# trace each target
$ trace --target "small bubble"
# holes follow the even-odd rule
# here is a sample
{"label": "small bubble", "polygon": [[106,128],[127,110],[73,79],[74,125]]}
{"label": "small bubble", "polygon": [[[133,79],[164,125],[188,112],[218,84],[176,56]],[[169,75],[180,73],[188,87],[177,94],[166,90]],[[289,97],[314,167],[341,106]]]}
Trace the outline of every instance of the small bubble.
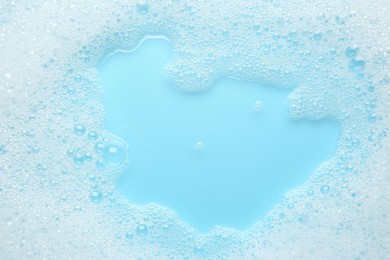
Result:
{"label": "small bubble", "polygon": [[92,202],[97,203],[101,202],[103,199],[103,195],[101,191],[97,190],[93,190],[90,194],[89,197]]}
{"label": "small bubble", "polygon": [[5,145],[0,145],[0,155],[3,154],[7,153],[6,152]]}
{"label": "small bubble", "polygon": [[144,15],[148,13],[149,9],[149,4],[148,4],[144,1],[139,1],[136,6],[137,10],[138,13]]}
{"label": "small bubble", "polygon": [[351,165],[347,165],[346,168],[347,173],[348,172],[352,172],[353,171],[353,167]]}
{"label": "small bubble", "polygon": [[71,149],[67,150],[67,156],[69,157],[73,157],[74,153],[75,152]]}
{"label": "small bubble", "polygon": [[73,158],[74,163],[79,166],[83,164],[84,162],[84,156],[80,153],[76,153]]}
{"label": "small bubble", "polygon": [[377,115],[375,114],[370,114],[368,117],[368,121],[372,123],[376,121],[377,119]]}
{"label": "small bubble", "polygon": [[74,81],[77,82],[81,82],[82,78],[80,75],[76,75],[74,78]]}
{"label": "small bubble", "polygon": [[99,154],[103,154],[105,145],[103,145],[105,144],[101,142],[97,142],[94,146],[95,151]]}
{"label": "small bubble", "polygon": [[263,107],[263,105],[261,101],[260,100],[256,100],[253,105],[253,110],[256,112],[261,112]]}
{"label": "small bubble", "polygon": [[273,36],[273,40],[279,40],[281,37],[281,35],[279,34],[274,34]]}
{"label": "small bubble", "polygon": [[90,182],[94,182],[96,180],[96,176],[94,174],[90,174],[88,177],[88,178]]}
{"label": "small bubble", "polygon": [[67,89],[67,91],[69,95],[73,95],[77,92],[76,91],[75,89],[70,87],[70,88]]}
{"label": "small bubble", "polygon": [[145,224],[141,224],[137,226],[136,229],[136,234],[141,237],[143,237],[147,235],[148,233],[148,228]]}
{"label": "small bubble", "polygon": [[40,148],[36,147],[31,147],[30,151],[31,153],[36,154],[40,152]]}
{"label": "small bubble", "polygon": [[96,141],[98,139],[98,135],[97,132],[93,131],[90,131],[88,134],[88,140],[92,141]]}
{"label": "small bubble", "polygon": [[357,56],[359,49],[357,46],[352,46],[347,48],[346,48],[345,52],[345,56],[349,58],[353,58]]}
{"label": "small bubble", "polygon": [[313,196],[314,195],[314,191],[313,190],[309,190],[307,193],[308,196]]}
{"label": "small bubble", "polygon": [[193,250],[193,251],[196,255],[200,256],[204,254],[204,248],[201,246],[196,246]]}
{"label": "small bubble", "polygon": [[103,160],[99,159],[96,161],[96,168],[100,170],[104,170],[106,167],[106,166]]}
{"label": "small bubble", "polygon": [[134,236],[133,232],[126,232],[125,234],[125,238],[128,240],[132,240]]}
{"label": "small bubble", "polygon": [[279,214],[279,218],[282,219],[284,219],[286,215],[285,216],[285,212],[284,214],[283,212]]}
{"label": "small bubble", "polygon": [[88,152],[85,152],[84,155],[84,160],[88,162],[90,162],[92,159],[92,154]]}
{"label": "small bubble", "polygon": [[316,41],[318,41],[322,39],[322,33],[318,32],[317,32],[313,34],[313,39]]}
{"label": "small bubble", "polygon": [[74,129],[74,133],[79,136],[85,135],[84,134],[86,130],[85,126],[78,124],[76,125],[75,125]]}
{"label": "small bubble", "polygon": [[36,169],[41,171],[45,171],[46,170],[46,166],[44,165],[45,164],[39,163],[36,165]]}
{"label": "small bubble", "polygon": [[201,141],[199,141],[195,143],[194,148],[196,150],[200,150],[204,148],[204,143]]}
{"label": "small bubble", "polygon": [[304,217],[299,217],[298,221],[302,224],[305,224],[307,221],[308,220]]}
{"label": "small bubble", "polygon": [[358,139],[354,139],[353,141],[352,139],[352,146],[357,148],[360,147],[360,141]]}
{"label": "small bubble", "polygon": [[104,148],[104,153],[103,155],[105,160],[108,165],[112,167],[116,167],[120,165],[126,160],[127,156],[127,151],[126,146],[122,143],[118,141],[114,141],[110,143]]}
{"label": "small bubble", "polygon": [[321,186],[320,190],[322,194],[327,194],[329,192],[330,188],[330,186],[328,185],[324,185],[322,186]]}

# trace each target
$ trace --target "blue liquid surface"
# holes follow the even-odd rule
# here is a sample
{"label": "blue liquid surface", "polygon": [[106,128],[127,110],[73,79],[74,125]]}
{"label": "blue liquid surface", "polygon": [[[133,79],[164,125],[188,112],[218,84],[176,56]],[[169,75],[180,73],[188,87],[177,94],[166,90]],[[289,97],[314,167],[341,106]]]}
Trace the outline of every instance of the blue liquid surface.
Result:
{"label": "blue liquid surface", "polygon": [[104,102],[106,109],[106,128],[126,141],[130,148],[131,166],[117,181],[118,187],[129,200],[139,205],[154,203],[171,208],[185,221],[200,231],[205,232],[215,225],[224,225],[242,230],[248,228],[257,221],[274,205],[282,198],[283,193],[303,183],[320,164],[330,158],[336,147],[339,134],[339,126],[331,120],[312,121],[306,120],[291,120],[287,113],[287,96],[293,89],[283,89],[225,78],[218,80],[208,91],[191,93],[179,91],[169,84],[164,75],[164,65],[171,60],[171,44],[163,40],[145,40],[138,49],[131,53],[119,52],[109,57],[99,68],[104,87]]}

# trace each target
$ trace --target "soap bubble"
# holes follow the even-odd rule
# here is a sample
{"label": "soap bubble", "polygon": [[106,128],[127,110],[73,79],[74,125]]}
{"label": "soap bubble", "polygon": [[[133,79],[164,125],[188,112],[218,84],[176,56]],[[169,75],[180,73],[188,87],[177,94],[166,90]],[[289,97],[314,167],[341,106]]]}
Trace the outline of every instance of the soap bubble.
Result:
{"label": "soap bubble", "polygon": [[0,155],[3,154],[7,153],[6,152],[5,145],[0,145]]}
{"label": "soap bubble", "polygon": [[196,150],[200,150],[204,148],[204,143],[201,141],[199,141],[195,143],[194,148]]}
{"label": "soap bubble", "polygon": [[127,150],[127,148],[125,144],[119,141],[112,141],[112,142],[108,144],[105,146],[103,154],[106,164],[111,167],[115,167],[119,166],[126,160],[128,155]]}
{"label": "soap bubble", "polygon": [[88,152],[85,152],[84,155],[84,160],[88,162],[90,162],[92,159],[92,154]]}
{"label": "soap bubble", "polygon": [[149,10],[150,6],[149,8],[149,4],[146,3],[146,1],[139,1],[136,6],[137,8],[138,13],[142,14],[143,15],[147,14]]}
{"label": "soap bubble", "polygon": [[74,133],[79,136],[85,135],[84,134],[86,130],[85,126],[78,124],[76,125],[75,125],[74,129]]}
{"label": "soap bubble", "polygon": [[103,154],[105,146],[103,142],[97,142],[94,146],[94,148],[96,152],[96,153],[101,154]]}
{"label": "soap bubble", "polygon": [[98,159],[96,162],[96,168],[100,170],[104,170],[106,168],[106,164],[105,163],[102,159]]}
{"label": "soap bubble", "polygon": [[323,194],[327,194],[329,192],[330,188],[330,186],[328,185],[322,185],[320,189],[321,193]]}
{"label": "soap bubble", "polygon": [[103,195],[101,191],[99,190],[95,190],[91,191],[91,192],[89,196],[90,200],[95,203],[100,203],[103,199]]}
{"label": "soap bubble", "polygon": [[196,255],[201,256],[204,254],[204,248],[201,246],[196,246],[193,250],[193,251]]}
{"label": "soap bubble", "polygon": [[125,234],[125,238],[128,240],[132,240],[134,236],[133,232],[126,232]]}
{"label": "soap bubble", "polygon": [[253,105],[253,108],[254,112],[261,112],[263,108],[263,105],[261,100],[256,100]]}
{"label": "soap bubble", "polygon": [[84,162],[84,156],[80,153],[76,153],[73,158],[74,163],[79,166],[83,164]]}
{"label": "soap bubble", "polygon": [[350,71],[355,72],[360,72],[364,70],[365,65],[365,61],[364,59],[360,57],[356,57],[356,58],[351,59],[349,63],[349,67]]}
{"label": "soap bubble", "polygon": [[137,226],[136,229],[136,234],[141,237],[143,237],[147,235],[148,233],[148,228],[145,224],[141,224]]}
{"label": "soap bubble", "polygon": [[88,134],[88,138],[90,141],[94,141],[98,139],[98,135],[97,132],[93,131],[90,131]]}
{"label": "soap bubble", "polygon": [[353,58],[357,56],[359,49],[357,46],[352,46],[347,48],[346,48],[345,52],[345,56],[351,58]]}

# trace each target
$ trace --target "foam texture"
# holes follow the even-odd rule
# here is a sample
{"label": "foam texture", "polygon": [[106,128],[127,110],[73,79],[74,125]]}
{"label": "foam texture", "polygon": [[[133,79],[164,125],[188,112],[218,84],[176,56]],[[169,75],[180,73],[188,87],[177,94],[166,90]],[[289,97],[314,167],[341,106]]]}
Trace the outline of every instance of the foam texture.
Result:
{"label": "foam texture", "polygon": [[[0,220],[0,255],[5,259],[245,259],[382,259],[389,256],[389,202],[390,142],[388,135],[390,108],[389,75],[390,31],[385,16],[390,3],[383,1],[325,0],[195,1],[191,0],[95,1],[84,0],[28,1],[0,1]],[[282,202],[274,207],[266,217],[244,232],[218,226],[208,233],[202,235],[182,221],[169,209],[153,204],[142,206],[131,205],[115,188],[115,179],[132,161],[124,141],[105,130],[102,86],[96,66],[116,49],[133,50],[145,36],[165,36],[171,41],[173,48],[173,61],[166,66],[166,74],[173,86],[182,91],[205,91],[221,76],[295,89],[289,96],[289,113],[293,119],[306,118],[314,120],[329,118],[339,121],[342,131],[337,151],[334,156],[315,171],[306,183],[286,193]]]}

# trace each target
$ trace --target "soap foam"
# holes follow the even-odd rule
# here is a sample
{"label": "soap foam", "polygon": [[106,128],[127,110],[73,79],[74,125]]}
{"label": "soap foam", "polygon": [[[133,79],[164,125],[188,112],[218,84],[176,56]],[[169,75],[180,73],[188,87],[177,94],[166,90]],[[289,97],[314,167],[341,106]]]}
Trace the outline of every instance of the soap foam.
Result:
{"label": "soap foam", "polygon": [[[43,258],[105,258],[120,259],[141,257],[146,258],[302,258],[359,258],[378,259],[388,257],[389,231],[386,214],[389,210],[388,178],[390,143],[387,136],[389,121],[389,29],[375,14],[387,4],[373,1],[356,6],[355,1],[229,1],[165,1],[102,1],[58,1],[54,3],[42,1],[31,3],[20,1],[0,4],[0,45],[2,61],[0,65],[0,180],[1,212],[0,253],[6,259]],[[117,49],[134,50],[145,37],[150,35],[167,37],[173,45],[173,60],[166,68],[166,73],[173,86],[183,91],[203,91],[210,87],[214,81],[223,76],[295,89],[289,97],[289,113],[293,119],[306,118],[316,120],[327,117],[340,121],[342,132],[336,154],[314,172],[305,184],[285,194],[284,200],[273,208],[267,216],[244,233],[220,226],[205,234],[200,234],[179,219],[173,211],[156,205],[135,206],[121,196],[113,181],[131,162],[131,154],[115,157],[114,164],[107,163],[107,147],[114,143],[126,146],[121,139],[104,130],[104,113],[102,88],[96,65]]]}

